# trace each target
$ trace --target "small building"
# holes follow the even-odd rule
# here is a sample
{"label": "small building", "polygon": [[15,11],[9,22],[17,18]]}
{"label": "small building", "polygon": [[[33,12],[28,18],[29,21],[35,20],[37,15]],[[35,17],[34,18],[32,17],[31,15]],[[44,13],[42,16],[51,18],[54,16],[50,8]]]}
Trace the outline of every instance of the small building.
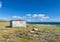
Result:
{"label": "small building", "polygon": [[10,26],[13,27],[26,27],[26,21],[22,20],[11,20],[10,22]]}

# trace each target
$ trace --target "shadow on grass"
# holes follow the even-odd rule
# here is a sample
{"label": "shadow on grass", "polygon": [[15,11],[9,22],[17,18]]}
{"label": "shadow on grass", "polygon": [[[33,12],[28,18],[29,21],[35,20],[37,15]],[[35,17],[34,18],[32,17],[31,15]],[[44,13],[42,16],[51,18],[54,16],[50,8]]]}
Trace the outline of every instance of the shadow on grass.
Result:
{"label": "shadow on grass", "polygon": [[13,28],[10,26],[4,26],[7,28]]}

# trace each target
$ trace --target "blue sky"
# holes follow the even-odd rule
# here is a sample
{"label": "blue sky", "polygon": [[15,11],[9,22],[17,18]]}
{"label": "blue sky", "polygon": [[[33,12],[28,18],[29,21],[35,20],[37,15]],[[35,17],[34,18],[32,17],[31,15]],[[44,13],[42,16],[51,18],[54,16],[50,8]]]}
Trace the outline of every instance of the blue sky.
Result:
{"label": "blue sky", "polygon": [[60,0],[0,0],[0,19],[5,19],[3,20],[12,19],[20,19],[28,21],[32,21],[35,22],[33,21],[40,22],[60,22]]}

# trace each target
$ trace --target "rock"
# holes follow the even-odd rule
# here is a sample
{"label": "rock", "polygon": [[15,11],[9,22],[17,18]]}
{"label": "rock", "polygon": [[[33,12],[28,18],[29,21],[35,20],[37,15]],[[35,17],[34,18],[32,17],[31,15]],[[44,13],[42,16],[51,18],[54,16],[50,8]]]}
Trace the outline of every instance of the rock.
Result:
{"label": "rock", "polygon": [[36,31],[38,31],[38,29],[36,28],[32,28]]}
{"label": "rock", "polygon": [[30,33],[34,33],[36,31],[30,31]]}
{"label": "rock", "polygon": [[13,40],[11,39],[6,39],[6,42],[13,42]]}

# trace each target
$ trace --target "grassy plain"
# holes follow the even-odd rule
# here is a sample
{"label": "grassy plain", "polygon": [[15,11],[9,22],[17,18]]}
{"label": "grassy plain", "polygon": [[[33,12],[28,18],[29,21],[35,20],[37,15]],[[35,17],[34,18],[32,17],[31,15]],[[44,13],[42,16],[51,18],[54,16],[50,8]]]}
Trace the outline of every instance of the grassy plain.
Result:
{"label": "grassy plain", "polygon": [[[0,42],[60,42],[60,27],[54,27],[54,26],[40,26],[40,25],[36,25],[36,24],[29,24],[29,27],[28,28],[23,28],[23,27],[16,27],[14,28],[14,27],[9,27],[10,24],[9,22],[0,22]],[[40,39],[36,39],[36,37],[32,37],[32,39],[29,38],[30,36],[26,36],[26,34],[29,34],[29,32],[28,31],[30,31],[33,28],[33,26],[37,27],[39,29],[40,32],[40,35],[39,35]],[[51,37],[49,36],[50,33]],[[35,34],[32,34],[32,35],[35,35]],[[22,35],[22,37],[19,36]],[[44,38],[44,39],[41,39],[41,38]],[[56,34],[57,36],[55,36]],[[45,41],[44,39],[46,39]],[[58,32],[58,35],[57,35]],[[52,38],[53,35],[53,38]],[[46,32],[46,33],[45,33]],[[51,33],[50,32],[51,32]],[[46,35],[47,35],[47,36]],[[46,37],[45,36],[46,36]],[[45,37],[45,38],[44,37]]]}

